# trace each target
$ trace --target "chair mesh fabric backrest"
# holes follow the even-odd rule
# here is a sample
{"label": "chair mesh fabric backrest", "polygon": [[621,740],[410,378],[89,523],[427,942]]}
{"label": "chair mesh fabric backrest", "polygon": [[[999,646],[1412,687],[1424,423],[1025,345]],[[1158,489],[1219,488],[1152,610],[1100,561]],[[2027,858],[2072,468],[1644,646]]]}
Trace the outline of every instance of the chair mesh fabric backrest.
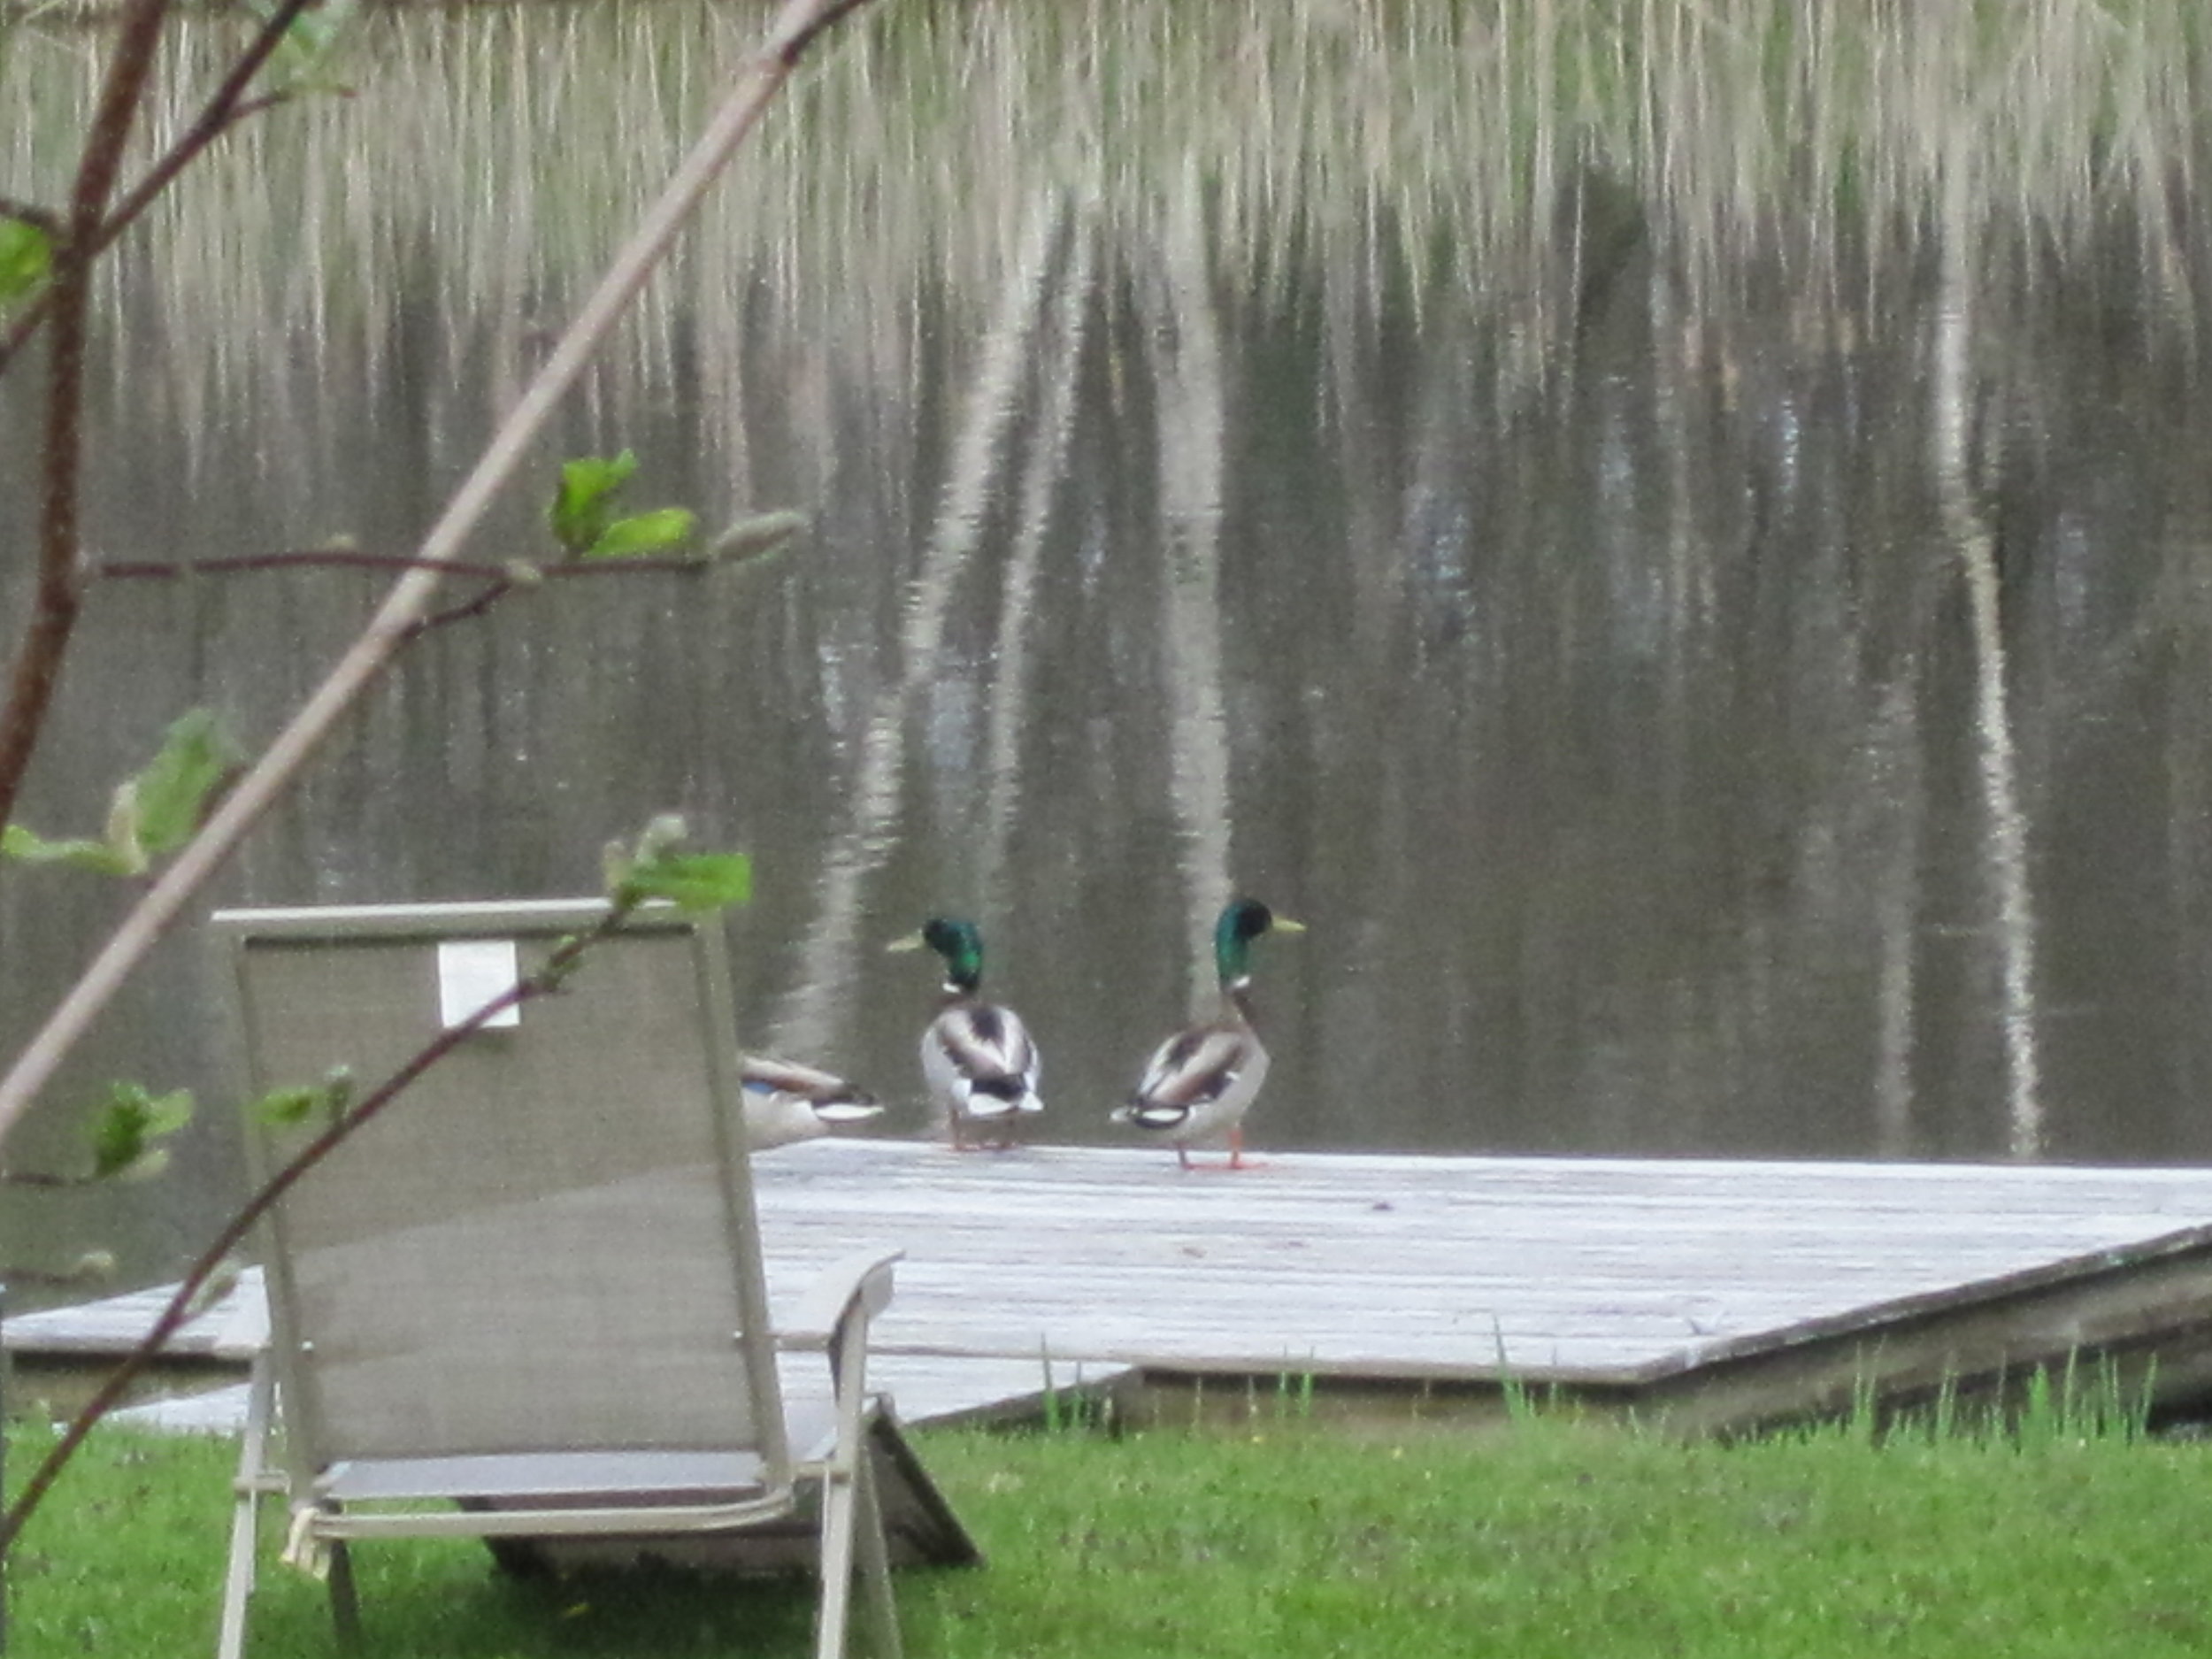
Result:
{"label": "chair mesh fabric backrest", "polygon": [[[779,1464],[780,1425],[764,1331],[741,1345],[760,1273],[734,1086],[735,1042],[726,1028],[718,959],[687,924],[661,924],[599,945],[562,992],[526,1003],[517,1027],[472,1033],[293,1190],[273,1219],[271,1283],[291,1419],[320,1467],[348,1458],[573,1450],[762,1448]],[[475,926],[336,937],[255,929],[256,911],[227,917],[239,1028],[256,1090],[314,1082],[342,1063],[365,1093],[439,1034],[439,936],[514,937],[525,972],[544,958],[563,930]],[[314,1125],[260,1133],[270,1164]]]}

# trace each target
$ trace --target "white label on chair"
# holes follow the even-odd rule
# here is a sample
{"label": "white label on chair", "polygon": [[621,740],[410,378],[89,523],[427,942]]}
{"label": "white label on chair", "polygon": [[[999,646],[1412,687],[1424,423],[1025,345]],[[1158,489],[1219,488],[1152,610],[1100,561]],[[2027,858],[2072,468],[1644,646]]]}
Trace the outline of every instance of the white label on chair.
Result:
{"label": "white label on chair", "polygon": [[[517,946],[512,940],[442,941],[436,948],[441,1026],[449,1029],[462,1023],[495,999],[513,991],[520,980]],[[514,1027],[520,1024],[519,1005],[510,1005],[483,1022],[486,1028]]]}

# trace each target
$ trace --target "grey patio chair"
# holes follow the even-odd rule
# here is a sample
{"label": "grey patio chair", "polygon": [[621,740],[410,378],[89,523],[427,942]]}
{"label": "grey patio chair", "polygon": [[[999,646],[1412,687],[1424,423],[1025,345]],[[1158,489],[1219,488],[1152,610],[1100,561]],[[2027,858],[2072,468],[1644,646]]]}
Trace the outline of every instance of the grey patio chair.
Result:
{"label": "grey patio chair", "polygon": [[[218,1653],[242,1654],[258,1551],[257,1500],[280,1493],[291,1506],[290,1556],[325,1571],[342,1639],[360,1627],[349,1549],[355,1541],[409,1535],[479,1536],[509,1565],[646,1555],[819,1574],[817,1653],[842,1653],[854,1581],[864,1584],[885,1646],[898,1651],[890,1560],[974,1561],[974,1548],[866,1381],[868,1321],[892,1295],[894,1249],[833,1263],[785,1329],[772,1328],[752,1195],[721,928],[670,912],[641,912],[592,954],[564,989],[467,1038],[286,1196],[264,1232],[272,1338],[256,1363]],[[319,1080],[342,1064],[366,1090],[605,910],[596,901],[228,911],[213,918],[220,987],[242,1083],[251,1094]],[[247,1128],[257,1174],[321,1125]]]}

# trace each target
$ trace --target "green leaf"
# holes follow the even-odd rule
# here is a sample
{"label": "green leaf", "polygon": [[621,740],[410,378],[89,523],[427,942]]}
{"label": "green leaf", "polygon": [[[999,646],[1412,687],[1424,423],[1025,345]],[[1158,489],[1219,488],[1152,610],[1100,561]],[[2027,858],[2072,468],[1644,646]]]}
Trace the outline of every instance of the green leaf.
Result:
{"label": "green leaf", "polygon": [[807,515],[795,511],[780,511],[756,515],[736,521],[723,530],[708,548],[709,558],[733,562],[759,557],[780,549],[782,545],[810,525]]}
{"label": "green leaf", "polygon": [[0,218],[0,311],[7,310],[30,296],[44,284],[50,272],[52,251],[51,240],[45,231],[35,225],[12,218]]}
{"label": "green leaf", "polygon": [[690,854],[664,852],[634,862],[624,875],[614,896],[625,901],[664,900],[690,912],[710,911],[749,902],[751,891],[750,857],[741,854]]}
{"label": "green leaf", "polygon": [[33,864],[65,864],[109,875],[134,876],[144,874],[155,858],[177,849],[196,831],[211,800],[236,770],[236,755],[212,714],[196,710],[180,718],[169,729],[160,751],[141,772],[116,786],[101,839],[50,841],[19,825],[9,825],[0,837],[0,855]]}
{"label": "green leaf", "polygon": [[319,1118],[332,1122],[343,1114],[352,1099],[353,1078],[349,1068],[334,1067],[321,1084],[277,1088],[270,1091],[250,1104],[248,1110],[260,1124],[272,1128],[298,1127]]}
{"label": "green leaf", "polygon": [[110,875],[134,875],[142,872],[143,865],[134,866],[104,841],[79,839],[50,841],[19,824],[10,824],[0,834],[0,854],[29,864],[63,864]]}
{"label": "green leaf", "polygon": [[680,814],[664,813],[650,819],[631,849],[610,842],[602,857],[610,896],[618,903],[635,904],[655,900],[671,902],[687,911],[708,911],[749,902],[751,894],[750,859],[742,854],[688,854],[680,850],[688,831]]}
{"label": "green leaf", "polygon": [[294,1087],[271,1090],[250,1104],[249,1110],[256,1120],[266,1126],[278,1128],[296,1126],[307,1122],[325,1096],[320,1087]]}
{"label": "green leaf", "polygon": [[683,508],[665,508],[618,519],[607,524],[590,545],[585,556],[594,558],[614,558],[646,556],[680,547],[692,537],[696,525],[695,514]]}
{"label": "green leaf", "polygon": [[352,9],[335,5],[318,5],[310,7],[293,19],[287,29],[287,47],[296,54],[303,68],[316,66],[331,55]]}
{"label": "green leaf", "polygon": [[594,548],[610,522],[614,498],[636,469],[635,454],[626,449],[613,457],[577,457],[563,464],[560,483],[549,511],[549,523],[557,540],[569,553],[581,555]]}
{"label": "green leaf", "polygon": [[166,1151],[153,1143],[183,1127],[191,1118],[195,1104],[190,1091],[180,1090],[156,1097],[139,1084],[118,1082],[111,1085],[110,1097],[93,1119],[90,1132],[94,1179],[142,1179],[160,1172],[166,1165]]}
{"label": "green leaf", "polygon": [[81,1253],[74,1263],[66,1270],[65,1277],[72,1281],[81,1283],[111,1279],[115,1276],[119,1264],[114,1252],[104,1249],[93,1249]]}
{"label": "green leaf", "polygon": [[[352,29],[360,8],[355,0],[321,0],[290,20],[277,52],[264,70],[263,84],[269,92],[288,96],[317,92],[344,92],[349,90],[339,71],[340,49]],[[275,7],[269,0],[249,0],[248,10],[265,24],[274,14]]]}
{"label": "green leaf", "polygon": [[143,874],[150,862],[142,839],[138,784],[136,779],[127,779],[114,790],[104,833],[104,845],[119,873],[130,875]]}
{"label": "green leaf", "polygon": [[192,1120],[196,1109],[195,1098],[189,1090],[179,1089],[145,1102],[148,1115],[148,1133],[156,1136],[167,1135],[183,1128]]}
{"label": "green leaf", "polygon": [[139,841],[147,854],[157,857],[178,849],[197,831],[214,795],[238,768],[238,756],[215,717],[207,710],[196,709],[170,726],[161,751],[136,780]]}

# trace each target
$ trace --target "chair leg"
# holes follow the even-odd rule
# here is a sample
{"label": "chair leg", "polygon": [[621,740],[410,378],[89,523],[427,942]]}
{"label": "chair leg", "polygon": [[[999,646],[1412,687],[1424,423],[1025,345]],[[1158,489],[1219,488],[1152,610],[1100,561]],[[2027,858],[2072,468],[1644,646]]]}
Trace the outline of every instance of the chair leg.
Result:
{"label": "chair leg", "polygon": [[845,1651],[854,1559],[856,1496],[852,1477],[835,1471],[823,1482],[819,1601],[818,1611],[816,1652],[818,1659],[841,1659]]}
{"label": "chair leg", "polygon": [[256,1356],[250,1381],[247,1417],[242,1439],[240,1466],[234,1480],[234,1505],[219,1632],[218,1659],[243,1659],[250,1601],[254,1591],[258,1563],[260,1498],[271,1488],[266,1465],[267,1442],[273,1409],[274,1375],[265,1349]]}
{"label": "chair leg", "polygon": [[357,1594],[348,1544],[342,1538],[330,1543],[327,1587],[339,1646],[347,1652],[357,1651],[361,1645],[362,1631]]}
{"label": "chair leg", "polygon": [[878,1652],[886,1659],[902,1659],[902,1640],[897,1615],[889,1555],[872,1448],[862,1448],[856,1478],[858,1566],[865,1583]]}
{"label": "chair leg", "polygon": [[255,1584],[258,1540],[258,1490],[242,1484],[234,1512],[229,1559],[226,1575],[218,1648],[218,1659],[243,1659],[247,1611]]}

